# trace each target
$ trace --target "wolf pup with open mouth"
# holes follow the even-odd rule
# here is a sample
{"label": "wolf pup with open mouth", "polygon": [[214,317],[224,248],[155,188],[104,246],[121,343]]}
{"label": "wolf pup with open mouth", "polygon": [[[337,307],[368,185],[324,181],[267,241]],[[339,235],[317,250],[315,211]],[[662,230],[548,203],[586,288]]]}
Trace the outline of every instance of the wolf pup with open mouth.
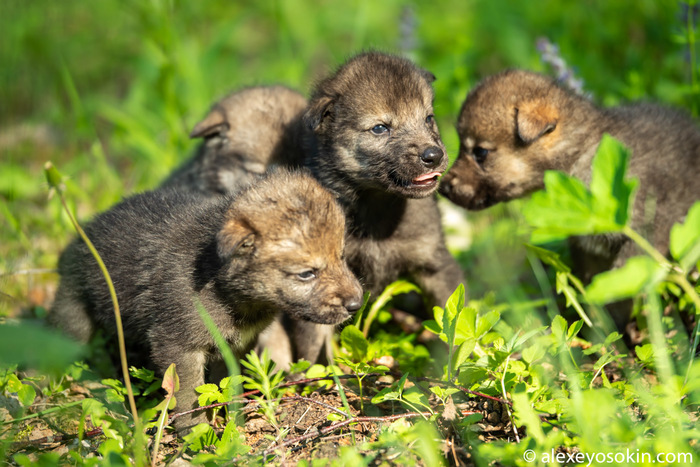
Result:
{"label": "wolf pup with open mouth", "polygon": [[434,92],[431,84],[435,77],[406,59],[378,52],[369,52],[354,56],[329,77],[316,86],[304,116],[306,157],[305,164],[322,184],[336,195],[345,211],[348,225],[347,256],[348,264],[374,298],[388,285],[400,277],[406,277],[415,281],[425,293],[428,303],[442,305],[463,279],[461,269],[445,247],[440,216],[434,194],[438,186],[438,179],[447,168],[448,159],[433,113]]}

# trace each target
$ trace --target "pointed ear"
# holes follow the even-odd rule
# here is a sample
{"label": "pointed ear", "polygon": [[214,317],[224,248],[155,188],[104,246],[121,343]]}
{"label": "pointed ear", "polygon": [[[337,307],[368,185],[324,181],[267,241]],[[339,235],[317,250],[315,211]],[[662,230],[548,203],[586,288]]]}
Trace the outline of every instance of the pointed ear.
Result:
{"label": "pointed ear", "polygon": [[316,130],[327,117],[330,116],[333,110],[334,99],[329,96],[322,96],[311,101],[304,114],[303,119],[306,126],[312,130]]}
{"label": "pointed ear", "polygon": [[219,108],[215,106],[203,120],[196,124],[189,136],[191,138],[208,137],[223,133],[230,128],[226,118],[225,112]]}
{"label": "pointed ear", "polygon": [[428,83],[432,83],[436,80],[436,76],[431,72],[423,69],[421,69],[421,73]]}
{"label": "pointed ear", "polygon": [[237,218],[233,218],[227,220],[217,235],[217,251],[220,257],[224,259],[228,259],[234,256],[246,256],[253,252],[255,248],[256,235],[253,229],[245,220]]}
{"label": "pointed ear", "polygon": [[524,103],[517,108],[515,116],[516,130],[518,136],[524,143],[529,144],[555,129],[558,121],[558,114],[555,108],[542,101],[532,101]]}

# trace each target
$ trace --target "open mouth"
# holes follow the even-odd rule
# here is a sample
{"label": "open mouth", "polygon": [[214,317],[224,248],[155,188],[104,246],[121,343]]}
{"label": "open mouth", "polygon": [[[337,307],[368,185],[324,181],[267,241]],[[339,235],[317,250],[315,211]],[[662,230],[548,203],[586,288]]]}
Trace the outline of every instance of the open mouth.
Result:
{"label": "open mouth", "polygon": [[441,172],[434,171],[420,176],[413,179],[411,183],[414,186],[427,187],[431,187],[437,184],[439,178],[441,174]]}

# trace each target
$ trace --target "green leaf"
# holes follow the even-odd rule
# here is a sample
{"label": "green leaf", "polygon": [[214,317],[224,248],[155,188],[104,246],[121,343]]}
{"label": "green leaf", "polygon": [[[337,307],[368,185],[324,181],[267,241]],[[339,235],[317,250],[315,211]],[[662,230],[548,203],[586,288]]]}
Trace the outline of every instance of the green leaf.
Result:
{"label": "green leaf", "polygon": [[206,383],[195,388],[195,391],[202,394],[209,393],[219,392],[219,388],[217,385],[210,383]]}
{"label": "green leaf", "polygon": [[500,314],[497,310],[492,310],[484,315],[478,316],[475,334],[475,338],[479,338],[485,335],[488,331],[492,329],[495,324],[500,320]]}
{"label": "green leaf", "polygon": [[542,243],[560,239],[574,235],[586,235],[620,231],[628,221],[635,188],[638,183],[634,180],[624,180],[629,155],[622,145],[612,137],[605,135],[602,140],[592,164],[591,187],[590,192],[582,182],[561,172],[547,171],[544,177],[545,191],[534,193],[523,209],[524,216],[530,225],[535,228],[531,237],[532,243]]}
{"label": "green leaf", "polygon": [[464,285],[460,283],[456,290],[454,291],[448,299],[445,305],[445,309],[452,311],[456,314],[458,312],[464,307],[465,291]]}
{"label": "green leaf", "polygon": [[567,330],[567,322],[562,316],[558,315],[553,318],[551,327],[552,333],[560,342],[565,340],[564,336]]}
{"label": "green leaf", "polygon": [[34,387],[26,384],[22,384],[20,389],[17,392],[18,399],[22,406],[27,407],[32,404],[36,396],[36,392]]}
{"label": "green leaf", "polygon": [[376,394],[370,401],[374,404],[378,404],[386,401],[397,400],[399,399],[399,392],[393,387],[388,387],[383,389]]}
{"label": "green leaf", "polygon": [[216,446],[219,441],[212,427],[207,423],[200,423],[192,428],[191,432],[183,437],[183,439],[190,449],[196,452],[201,450],[209,446]]}
{"label": "green leaf", "polygon": [[290,374],[296,374],[305,372],[311,365],[312,364],[308,361],[303,359],[298,361],[291,364],[289,369],[288,372]]}
{"label": "green leaf", "polygon": [[348,325],[341,331],[341,341],[343,346],[347,349],[351,351],[352,357],[353,360],[358,362],[366,359],[369,343],[360,330],[355,325]]}
{"label": "green leaf", "polygon": [[414,405],[419,405],[423,407],[427,408],[432,412],[428,399],[425,393],[417,386],[413,386],[403,391],[401,399],[405,400]]}
{"label": "green leaf", "polygon": [[472,337],[465,340],[460,344],[458,348],[453,357],[454,359],[453,367],[458,368],[465,362],[466,362],[476,346],[476,339]]}
{"label": "green leaf", "polygon": [[571,269],[561,260],[560,255],[552,251],[529,244],[525,244],[526,249],[537,256],[542,262],[551,266],[558,272],[565,273],[571,272]]}
{"label": "green leaf", "polygon": [[622,227],[628,223],[633,194],[637,184],[636,180],[625,180],[625,176],[629,159],[629,152],[623,144],[608,134],[604,134],[597,151],[596,156],[593,161],[590,189],[595,201],[594,210],[601,219],[606,219],[612,222],[614,227]]}
{"label": "green leaf", "polygon": [[137,368],[133,366],[129,368],[129,374],[133,377],[141,380],[147,382],[151,382],[155,379],[155,375],[154,371],[148,369],[142,368]]}
{"label": "green leaf", "polygon": [[648,285],[659,278],[657,273],[662,272],[662,267],[650,257],[644,256],[637,256],[629,259],[625,265],[617,269],[595,275],[590,285],[586,289],[586,296],[591,303],[598,304],[604,304],[635,296],[639,293]]}
{"label": "green leaf", "polygon": [[581,329],[583,325],[583,321],[582,320],[578,320],[571,324],[571,325],[568,330],[567,335],[567,340],[571,340],[578,334]]}
{"label": "green leaf", "polygon": [[523,360],[530,364],[544,357],[545,353],[545,348],[540,345],[533,345],[526,348],[522,351],[522,356]]}
{"label": "green leaf", "polygon": [[62,336],[57,332],[32,323],[25,322],[18,324],[0,324],[0,366],[5,367],[16,365],[47,371],[52,370],[56,371],[63,369],[79,358],[83,351],[83,347],[79,344]]}
{"label": "green leaf", "polygon": [[670,234],[670,251],[673,257],[680,262],[684,269],[687,269],[700,258],[700,202],[696,202],[690,209],[687,214],[684,223],[677,223],[673,225]]}
{"label": "green leaf", "polygon": [[635,352],[637,356],[642,362],[646,364],[653,363],[653,348],[652,344],[646,344],[642,346],[635,346]]}

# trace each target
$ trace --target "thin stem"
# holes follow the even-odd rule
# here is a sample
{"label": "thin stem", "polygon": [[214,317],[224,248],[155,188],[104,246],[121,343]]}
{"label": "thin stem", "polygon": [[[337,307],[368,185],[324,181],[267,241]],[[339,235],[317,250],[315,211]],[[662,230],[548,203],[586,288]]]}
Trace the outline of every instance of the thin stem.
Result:
{"label": "thin stem", "polygon": [[625,225],[622,232],[638,245],[640,248],[666,269],[670,271],[673,267],[671,263],[655,248],[642,236],[632,229],[629,225]]}
{"label": "thin stem", "polygon": [[97,262],[100,269],[106,281],[113,304],[116,323],[119,350],[122,369],[129,402],[136,429],[140,428],[140,424],[136,407],[128,370],[124,336],[120,310],[116,294],[111,277],[101,257],[92,243],[74,217],[67,204],[63,195],[59,193],[59,197],[65,210],[68,215],[71,222]]}

